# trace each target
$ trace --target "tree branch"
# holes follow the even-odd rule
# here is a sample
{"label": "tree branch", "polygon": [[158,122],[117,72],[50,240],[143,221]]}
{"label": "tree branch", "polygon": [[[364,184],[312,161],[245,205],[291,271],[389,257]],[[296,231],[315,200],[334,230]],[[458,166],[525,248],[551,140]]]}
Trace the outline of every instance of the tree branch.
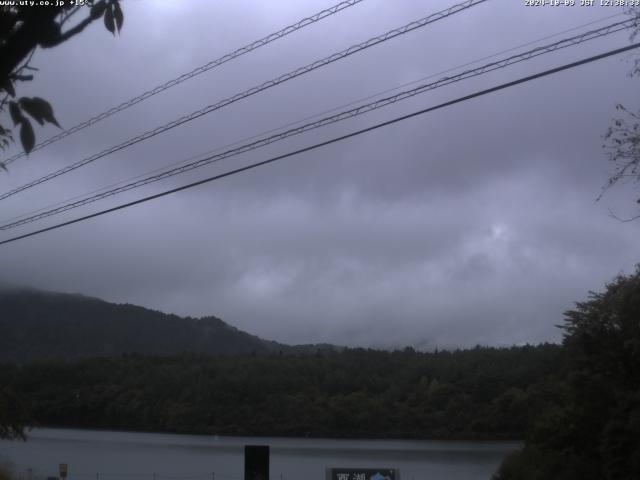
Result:
{"label": "tree branch", "polygon": [[83,7],[79,6],[76,6],[71,9],[67,15],[62,18],[59,24],[61,27],[74,15]]}
{"label": "tree branch", "polygon": [[609,208],[608,207],[609,216],[623,223],[627,223],[640,219],[640,214],[630,217],[626,218],[622,218],[618,216]]}
{"label": "tree branch", "polygon": [[[90,15],[76,25],[74,27],[59,35],[58,39],[54,40],[51,44],[47,45],[47,48],[51,47],[56,46],[65,41],[80,33],[90,24],[96,19],[91,15]],[[104,0],[102,0],[96,4],[105,3]]]}
{"label": "tree branch", "polygon": [[24,19],[24,24],[15,33],[10,36],[0,48],[0,79],[4,79],[8,77],[32,51],[40,44],[42,39],[51,33],[51,28],[57,26],[55,23],[55,18],[61,11],[55,8],[39,9],[34,8],[28,12],[29,16]]}

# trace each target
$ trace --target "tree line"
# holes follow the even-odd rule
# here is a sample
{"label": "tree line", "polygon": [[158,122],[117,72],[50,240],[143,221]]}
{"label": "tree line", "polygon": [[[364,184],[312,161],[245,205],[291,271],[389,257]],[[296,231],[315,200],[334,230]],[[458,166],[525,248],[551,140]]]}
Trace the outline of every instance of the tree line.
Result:
{"label": "tree line", "polygon": [[618,275],[602,293],[591,292],[588,300],[576,303],[576,308],[565,313],[563,346],[566,372],[561,388],[535,419],[528,432],[524,448],[507,458],[494,480],[535,480],[552,478],[558,480],[631,480],[640,478],[640,264],[633,275]]}
{"label": "tree line", "polygon": [[313,352],[272,351],[231,356],[190,353],[166,356],[131,354],[122,356],[28,364],[6,363],[0,365],[0,436],[19,437],[24,425],[33,425],[203,434],[372,438],[470,439],[525,439],[524,446],[505,459],[493,480],[626,480],[640,478],[640,265],[632,275],[619,275],[600,293],[594,293],[565,313],[563,345],[546,344],[505,348],[480,347],[453,351],[418,352],[411,348],[392,352],[366,349],[319,349]]}
{"label": "tree line", "polygon": [[285,354],[279,353],[233,356],[215,356],[188,354],[165,357],[136,355],[62,362],[20,365],[6,364],[0,367],[0,382],[22,399],[34,425],[205,434],[372,438],[521,439],[534,419],[557,394],[564,381],[564,351],[556,344],[508,348],[477,347],[473,349],[425,353],[409,348],[395,352],[361,349],[327,350],[309,354]]}

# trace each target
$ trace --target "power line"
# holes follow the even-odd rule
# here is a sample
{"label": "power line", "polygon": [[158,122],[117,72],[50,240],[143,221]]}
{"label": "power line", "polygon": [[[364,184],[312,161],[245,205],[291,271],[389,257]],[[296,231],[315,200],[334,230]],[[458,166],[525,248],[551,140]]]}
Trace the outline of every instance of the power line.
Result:
{"label": "power line", "polygon": [[388,126],[405,120],[482,96],[550,75],[635,49],[640,47],[640,42],[600,54],[524,77],[483,90],[405,115],[325,141],[265,160],[251,164],[191,183],[91,214],[2,241],[0,241],[0,245],[6,244],[67,226],[153,200],[165,196],[218,180],[290,157],[313,150]]}
{"label": "power line", "polygon": [[157,181],[267,145],[301,133],[365,113],[411,97],[420,93],[508,66],[544,54],[623,30],[631,26],[627,21],[616,23],[544,46],[495,62],[450,77],[446,77],[430,84],[422,85],[414,89],[365,105],[298,127],[216,155],[210,156],[138,181],[88,197],[83,198],[75,202],[57,204],[62,206],[44,211],[40,209],[31,216],[21,215],[18,220],[0,226],[0,230],[6,230],[79,207]]}
{"label": "power line", "polygon": [[205,107],[145,133],[79,161],[5,193],[0,195],[0,201],[28,189],[93,162],[103,157],[148,139],[245,98],[322,67],[366,49],[430,24],[482,3],[488,0],[466,0],[466,1],[397,28],[319,60],[256,86],[227,98],[215,104]]}
{"label": "power line", "polygon": [[252,136],[243,138],[208,151],[146,172],[99,188],[84,194],[78,195],[53,204],[9,218],[7,222],[25,217],[64,204],[91,194],[97,193],[122,184],[162,170],[168,167],[186,163],[196,158],[258,138],[262,136],[339,110],[346,107],[360,103],[420,82],[472,65],[481,61],[490,59],[543,41],[567,33],[617,17],[625,16],[625,13],[615,13],[553,34],[520,44],[511,48],[458,65],[385,90],[336,106],[332,108],[295,121],[266,130]]}
{"label": "power line", "polygon": [[46,210],[42,209],[29,216],[23,215],[17,220],[0,225],[0,230],[7,230],[80,207],[108,197],[140,187],[234,156],[331,124],[373,111],[437,88],[481,75],[555,51],[624,30],[632,26],[633,21],[627,20],[618,22],[518,54],[451,76],[442,78],[434,82],[422,85],[376,101],[284,131],[232,149],[197,160],[133,182]]}
{"label": "power line", "polygon": [[12,217],[4,221],[9,222],[27,217],[66,204],[93,194],[105,191],[151,174],[162,171],[167,168],[185,164],[204,156],[259,138],[263,136],[322,116],[339,110],[401,89],[438,76],[455,71],[468,66],[517,50],[521,48],[539,43],[545,40],[614,18],[627,15],[623,13],[616,13],[580,25],[503,50],[447,69],[439,72],[433,73],[415,80],[342,104],[295,121],[284,124],[215,148],[206,152],[194,155],[182,160],[116,182],[79,195]]}
{"label": "power line", "polygon": [[[53,136],[46,140],[35,145],[32,152],[43,148],[128,108],[170,88],[252,51],[269,44],[307,26],[315,23],[359,3],[364,0],[346,0],[286,27],[207,63],[168,81],[137,96]],[[2,162],[6,166],[27,155],[23,151]]]}
{"label": "power line", "polygon": [[468,66],[538,43],[571,32],[618,17],[627,15],[623,13],[615,13],[589,22],[572,27],[556,33],[523,43],[495,53],[424,76],[418,79],[353,100],[289,123],[284,124],[215,148],[210,150],[164,166],[100,187],[91,191],[68,198],[55,203],[8,218],[7,223],[40,213],[68,203],[118,186],[164,170],[171,167],[188,163],[195,159],[259,138],[263,136],[322,116],[339,110],[401,89],[438,76],[455,71]]}

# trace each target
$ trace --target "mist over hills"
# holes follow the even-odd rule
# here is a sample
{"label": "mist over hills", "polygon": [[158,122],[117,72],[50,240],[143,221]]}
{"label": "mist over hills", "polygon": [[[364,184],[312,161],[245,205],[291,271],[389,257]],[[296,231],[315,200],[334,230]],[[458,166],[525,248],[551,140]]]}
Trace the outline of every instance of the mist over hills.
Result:
{"label": "mist over hills", "polygon": [[173,355],[185,352],[218,355],[265,353],[281,351],[288,353],[311,351],[321,347],[311,345],[294,347],[263,339],[233,327],[216,317],[210,316],[200,318],[182,317],[128,304],[113,304],[100,299],[76,294],[60,293],[5,285],[0,287],[0,361],[24,362],[79,359],[93,357],[111,357],[134,353],[146,355]]}
{"label": "mist over hills", "polygon": [[411,348],[391,350],[334,347],[327,345],[290,346],[261,339],[236,329],[215,317],[183,318],[131,305],[118,305],[89,297],[21,289],[0,290],[0,383],[20,401],[26,419],[42,426],[228,435],[370,438],[509,439],[522,438],[536,416],[549,403],[557,402],[564,382],[564,348],[550,344],[504,348],[478,347],[466,350],[419,352]]}

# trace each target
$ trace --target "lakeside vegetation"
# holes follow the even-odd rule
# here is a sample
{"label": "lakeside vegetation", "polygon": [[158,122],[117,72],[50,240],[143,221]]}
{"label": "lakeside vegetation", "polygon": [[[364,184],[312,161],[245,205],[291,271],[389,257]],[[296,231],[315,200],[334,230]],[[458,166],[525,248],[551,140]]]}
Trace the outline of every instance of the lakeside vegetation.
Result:
{"label": "lakeside vegetation", "polygon": [[229,435],[308,436],[314,437],[480,439],[522,439],[534,419],[547,404],[557,401],[563,382],[564,353],[559,345],[546,344],[501,349],[489,348],[421,353],[410,348],[393,352],[358,349],[320,351],[314,354],[287,355],[278,353],[229,357],[188,354],[166,357],[132,355],[79,361],[22,365],[6,364],[0,368],[0,382],[22,397],[35,423],[47,426]]}
{"label": "lakeside vegetation", "polygon": [[624,480],[640,478],[640,265],[631,276],[620,275],[601,293],[591,292],[590,297],[565,314],[563,345],[547,344],[506,348],[477,347],[468,350],[421,352],[408,348],[398,351],[326,348],[280,349],[273,343],[263,350],[234,355],[213,355],[199,352],[167,355],[130,354],[90,359],[71,358],[33,363],[0,363],[0,436],[19,438],[24,424],[86,428],[230,435],[451,439],[525,439],[524,447],[506,458],[493,480]]}
{"label": "lakeside vegetation", "polygon": [[559,402],[550,402],[535,420],[527,435],[524,448],[507,457],[494,480],[631,480],[640,478],[640,264],[633,275],[621,275],[608,285],[603,293],[592,293],[587,301],[577,303],[575,309],[565,313],[563,348],[566,356],[566,373]]}

